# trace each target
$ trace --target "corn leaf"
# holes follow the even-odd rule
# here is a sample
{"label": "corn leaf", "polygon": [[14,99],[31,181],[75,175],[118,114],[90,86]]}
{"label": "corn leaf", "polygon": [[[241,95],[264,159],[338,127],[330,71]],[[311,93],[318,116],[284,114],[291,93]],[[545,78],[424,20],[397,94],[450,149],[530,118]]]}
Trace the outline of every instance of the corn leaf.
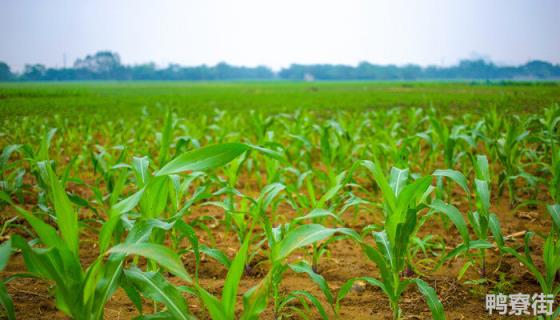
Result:
{"label": "corn leaf", "polygon": [[486,156],[484,155],[477,155],[476,160],[475,166],[476,172],[476,178],[480,180],[490,181],[489,169],[488,160]]}
{"label": "corn leaf", "polygon": [[12,244],[10,239],[0,244],[0,272],[3,271],[7,264],[10,258],[12,250]]}
{"label": "corn leaf", "polygon": [[327,228],[318,224],[305,224],[307,225],[302,225],[290,231],[280,242],[276,243],[272,250],[271,256],[274,261],[280,261],[288,257],[290,253],[297,249],[325,239],[340,231],[338,228]]}
{"label": "corn leaf", "polygon": [[560,231],[560,204],[556,204],[552,205],[547,205],[547,208],[550,215],[558,231],[559,229]]}
{"label": "corn leaf", "polygon": [[175,319],[189,320],[194,318],[190,313],[183,297],[177,288],[170,284],[160,273],[154,272],[143,272],[137,268],[132,268],[123,272],[127,278],[144,296],[164,304]]}
{"label": "corn leaf", "polygon": [[169,248],[162,245],[151,243],[122,243],[111,248],[107,253],[123,253],[127,255],[139,255],[153,260],[170,271],[170,272],[186,281],[191,282],[192,280],[188,274],[178,256],[171,250]]}
{"label": "corn leaf", "polygon": [[195,265],[196,263],[195,272],[195,278],[198,279],[198,274],[200,263],[200,256],[199,241],[195,231],[190,224],[185,223],[183,220],[177,220],[175,224],[176,230],[180,232],[181,235],[187,237],[192,247],[193,252],[195,256]]}
{"label": "corn leaf", "polygon": [[325,279],[322,275],[315,273],[312,268],[308,263],[304,261],[297,262],[299,263],[289,265],[290,269],[297,273],[306,273],[311,279],[315,284],[317,284],[325,297],[328,303],[332,305],[334,302],[334,300],[327,283]]}
{"label": "corn leaf", "polygon": [[396,270],[396,263],[391,244],[389,240],[385,231],[377,232],[373,233],[378,249],[383,255],[388,265],[391,270]]}
{"label": "corn leaf", "polygon": [[444,213],[455,225],[460,234],[463,239],[463,241],[468,247],[470,239],[467,225],[461,213],[456,207],[451,204],[447,204],[440,200],[434,200],[429,207],[436,211]]}
{"label": "corn leaf", "polygon": [[437,320],[445,320],[445,314],[443,308],[443,306],[440,301],[434,289],[423,280],[416,278],[418,279],[410,279],[417,285],[419,290],[424,297],[431,311],[432,315],[432,319]]}
{"label": "corn leaf", "polygon": [[[15,320],[15,313],[14,309],[13,302],[5,286],[4,282],[0,278],[0,303],[3,307],[9,320]],[[11,240],[8,240],[0,245],[0,271],[3,271],[8,262],[9,258],[10,258],[12,249]]]}
{"label": "corn leaf", "polygon": [[379,252],[379,250],[364,243],[362,245],[362,249],[368,258],[376,264],[380,272],[382,278],[383,284],[382,288],[387,296],[392,300],[394,296],[393,292],[396,285],[394,282],[394,279],[391,272],[391,266],[388,261],[384,258],[383,254]]}
{"label": "corn leaf", "polygon": [[169,154],[173,124],[173,116],[172,112],[168,109],[167,116],[165,122],[163,131],[161,136],[161,140],[159,156],[159,165],[162,166],[166,163]]}
{"label": "corn leaf", "polygon": [[490,206],[490,192],[487,180],[483,180],[475,179],[475,184],[477,199],[477,205],[482,214],[485,215],[488,213]]}
{"label": "corn leaf", "polygon": [[272,276],[270,271],[258,284],[247,291],[243,296],[243,304],[244,308],[241,316],[241,320],[254,320],[259,319],[259,315],[265,310],[268,300],[268,294],[270,289]]}
{"label": "corn leaf", "polygon": [[328,320],[329,318],[320,301],[314,296],[310,293],[306,291],[302,290],[296,290],[291,292],[290,291],[290,295],[294,297],[301,296],[308,300],[314,305],[322,319]]}
{"label": "corn leaf", "polygon": [[503,237],[501,230],[499,221],[496,215],[494,214],[490,214],[488,224],[494,238],[499,248],[503,247],[505,245]]}
{"label": "corn leaf", "polygon": [[236,298],[240,280],[243,274],[244,269],[248,251],[250,237],[250,234],[248,234],[241,247],[233,260],[229,269],[225,280],[224,287],[222,295],[222,299],[223,309],[227,317],[233,319],[235,318],[235,306]]}
{"label": "corn leaf", "polygon": [[456,170],[449,169],[443,170],[438,169],[434,171],[432,175],[438,177],[446,177],[451,179],[461,187],[470,198],[470,191],[468,185],[467,180],[464,175],[460,172]]}
{"label": "corn leaf", "polygon": [[187,152],[180,155],[167,163],[165,166],[155,173],[156,176],[160,176],[179,173],[186,171],[200,171],[219,167],[226,164],[249,149],[247,145],[239,143],[225,143],[205,147]]}
{"label": "corn leaf", "polygon": [[396,211],[396,204],[397,200],[395,195],[379,165],[367,160],[362,162],[362,165],[368,169],[372,175],[377,184],[383,193],[383,197],[392,212]]}
{"label": "corn leaf", "polygon": [[218,249],[208,247],[205,245],[201,244],[199,247],[200,252],[201,252],[211,257],[229,269],[231,265],[231,261],[230,260],[223,252]]}
{"label": "corn leaf", "polygon": [[3,307],[6,313],[8,320],[14,320],[16,319],[14,306],[11,298],[9,294],[3,281],[0,281],[0,303]]}
{"label": "corn leaf", "polygon": [[340,222],[341,222],[340,218],[336,215],[329,211],[324,209],[314,209],[306,215],[298,217],[293,220],[294,222],[298,222],[304,220],[310,219],[314,219],[328,217],[332,217],[335,221]]}
{"label": "corn leaf", "polygon": [[407,169],[401,169],[394,167],[391,170],[390,175],[389,184],[396,198],[398,196],[407,183],[409,175],[409,170]]}
{"label": "corn leaf", "polygon": [[70,250],[72,252],[77,256],[79,243],[78,232],[78,217],[66,193],[62,184],[58,179],[48,163],[43,161],[42,164],[48,173],[52,195],[53,195],[54,207],[57,219],[57,224],[63,239]]}

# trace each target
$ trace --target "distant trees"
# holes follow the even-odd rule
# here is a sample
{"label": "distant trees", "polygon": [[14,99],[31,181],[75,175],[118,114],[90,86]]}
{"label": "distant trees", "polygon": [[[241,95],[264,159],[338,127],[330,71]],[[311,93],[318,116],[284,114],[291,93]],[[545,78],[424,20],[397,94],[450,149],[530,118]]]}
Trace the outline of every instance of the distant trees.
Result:
{"label": "distant trees", "polygon": [[44,80],[47,73],[47,69],[44,65],[40,64],[35,64],[31,65],[25,65],[24,71],[22,76],[24,80],[36,81],[43,80]]}
{"label": "distant trees", "polygon": [[74,69],[85,79],[123,79],[126,73],[125,67],[121,63],[120,56],[116,53],[108,51],[101,51],[93,55],[88,55],[83,59],[77,59],[74,64]]}
{"label": "distant trees", "polygon": [[13,75],[11,72],[9,65],[8,65],[5,63],[0,61],[0,81],[9,81],[13,79]]}
{"label": "distant trees", "polygon": [[559,65],[555,66],[547,62],[538,60],[534,60],[524,65],[523,68],[526,74],[531,74],[538,78],[542,78],[557,77],[558,73]]}
{"label": "distant trees", "polygon": [[318,80],[414,80],[421,79],[428,80],[471,79],[491,80],[496,79],[560,79],[560,66],[541,61],[531,61],[524,65],[516,67],[506,66],[497,66],[490,62],[483,60],[461,60],[457,66],[444,67],[430,66],[423,68],[417,65],[410,64],[402,66],[390,65],[377,65],[363,62],[354,67],[342,65],[304,65],[294,64],[278,73],[280,78],[291,80],[303,80],[306,74]]}
{"label": "distant trees", "polygon": [[124,72],[127,76],[127,79],[140,80],[188,80],[192,81],[229,80],[261,80],[272,79],[276,76],[269,68],[262,66],[253,68],[232,66],[223,62],[211,67],[205,65],[193,67],[185,67],[175,64],[170,64],[166,69],[157,69],[154,63],[152,63],[125,67]]}
{"label": "distant trees", "polygon": [[95,73],[109,73],[118,70],[121,66],[120,56],[116,53],[114,53],[107,51],[101,51],[93,55],[88,55],[83,59],[77,59],[74,64],[74,69],[83,69]]}
{"label": "distant trees", "polygon": [[79,80],[176,80],[199,81],[226,80],[268,80],[272,79],[295,80],[306,80],[310,79],[323,80],[425,80],[475,79],[481,80],[512,79],[528,80],[533,79],[560,79],[560,65],[554,65],[548,62],[535,60],[520,66],[498,66],[489,61],[480,59],[476,60],[463,60],[454,66],[445,67],[433,66],[423,67],[412,64],[402,66],[392,65],[379,65],[361,61],[357,66],[322,64],[308,65],[294,64],[276,73],[266,66],[244,67],[233,66],[223,62],[213,66],[204,65],[187,67],[172,63],[165,68],[159,68],[153,63],[134,65],[122,65],[119,54],[108,51],[100,51],[93,55],[88,55],[82,59],[77,59],[72,68],[48,68],[40,64],[27,65],[21,74],[13,74],[7,64],[0,62],[0,81],[18,80],[22,81]]}

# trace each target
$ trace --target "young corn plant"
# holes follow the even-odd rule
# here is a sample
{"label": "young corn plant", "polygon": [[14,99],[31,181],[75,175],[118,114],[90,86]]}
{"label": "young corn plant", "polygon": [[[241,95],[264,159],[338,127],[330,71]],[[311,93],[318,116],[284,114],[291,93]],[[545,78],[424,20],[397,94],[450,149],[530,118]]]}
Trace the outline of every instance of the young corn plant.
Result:
{"label": "young corn plant", "polygon": [[[332,292],[325,278],[321,275],[315,272],[310,264],[306,261],[303,260],[289,265],[289,267],[293,272],[301,274],[307,274],[312,281],[317,285],[331,309],[336,319],[340,319],[340,306],[336,303],[334,294]],[[308,299],[315,305],[317,306],[317,310],[323,319],[329,319],[322,305],[314,296],[309,293],[304,293],[304,291],[299,290],[294,294],[290,294],[289,298],[297,299],[298,295]],[[301,314],[297,308],[292,308],[296,313]],[[290,303],[291,299],[287,299],[286,303]],[[303,314],[302,318],[306,318]]]}
{"label": "young corn plant", "polygon": [[370,161],[363,161],[364,166],[370,171],[383,195],[383,205],[385,220],[382,231],[372,233],[376,246],[371,245],[362,240],[358,241],[367,257],[375,263],[381,274],[381,280],[369,277],[354,278],[349,281],[340,289],[337,299],[338,302],[345,297],[356,280],[363,280],[381,289],[389,299],[394,319],[401,319],[402,313],[399,304],[402,294],[410,284],[416,284],[419,290],[424,297],[432,313],[434,319],[445,319],[443,307],[434,289],[425,282],[419,278],[404,279],[401,277],[407,265],[407,257],[411,244],[411,236],[415,229],[419,212],[425,207],[424,202],[430,187],[432,178],[428,176],[419,178],[412,183],[408,183],[408,170],[393,168],[389,180],[385,175],[378,164]]}
{"label": "young corn plant", "polygon": [[[478,135],[476,130],[467,135],[467,129],[465,125],[456,125],[450,128],[443,122],[432,116],[431,121],[432,127],[439,141],[443,148],[444,162],[446,169],[451,170],[455,168],[461,163],[461,159],[464,158],[468,151],[476,149],[476,139]],[[450,190],[444,188],[441,177],[437,176],[437,194],[439,199],[444,200],[450,196]],[[431,147],[436,150],[437,146],[436,145]]]}
{"label": "young corn plant", "polygon": [[[435,170],[434,175],[451,179],[461,187],[467,195],[469,208],[468,216],[468,220],[471,227],[476,236],[476,240],[471,240],[467,225],[460,211],[453,205],[449,203],[445,203],[439,199],[434,201],[430,205],[431,209],[445,214],[454,224],[462,237],[463,243],[447,254],[440,260],[440,264],[461,254],[473,250],[478,250],[478,265],[480,274],[484,279],[486,276],[486,250],[494,246],[488,240],[489,232],[492,232],[494,237],[502,237],[495,226],[499,226],[497,216],[490,212],[490,176],[488,162],[486,156],[477,156],[474,164],[476,173],[474,182],[476,205],[476,210],[472,211],[471,194],[465,176],[458,171],[452,170]],[[460,277],[466,272],[468,268],[477,264],[471,255],[469,260],[463,267],[460,272]]]}
{"label": "young corn plant", "polygon": [[[152,174],[149,169],[149,160],[145,157],[133,159],[132,167],[136,177],[136,186],[138,190],[140,218],[145,220],[152,219],[165,219],[171,222],[178,221],[193,202],[204,196],[204,189],[197,191],[192,199],[181,204],[181,198],[184,193],[184,189],[189,186],[190,179],[185,180],[186,184],[181,185],[178,174],[186,171],[191,173],[188,177],[193,178],[198,176],[197,172],[217,168],[223,166],[250,149],[248,145],[237,143],[227,143],[208,146],[186,152],[174,158]],[[110,214],[108,226],[100,233],[110,235],[119,230],[120,216]],[[156,232],[153,240],[158,243],[164,243],[166,232]],[[166,210],[170,202],[173,210]]]}
{"label": "young corn plant", "polygon": [[317,308],[323,319],[328,319],[320,302],[310,293],[303,290],[299,290],[286,295],[281,294],[280,289],[280,285],[283,275],[290,266],[285,262],[291,253],[297,249],[302,248],[327,239],[338,233],[343,234],[356,240],[360,237],[355,231],[345,228],[328,228],[318,224],[304,224],[299,226],[291,225],[286,225],[266,231],[270,247],[269,262],[271,265],[269,273],[271,278],[271,293],[274,303],[274,309],[275,318],[279,319],[283,316],[285,309],[289,302],[300,296],[308,300]]}
{"label": "young corn plant", "polygon": [[[95,261],[87,267],[82,266],[79,257],[79,226],[77,212],[68,198],[60,181],[46,162],[44,167],[49,180],[49,184],[54,200],[54,211],[56,215],[56,228],[44,222],[29,212],[12,203],[17,212],[29,223],[37,235],[37,239],[28,242],[18,235],[13,235],[9,241],[10,252],[13,249],[21,250],[27,270],[31,276],[53,281],[55,285],[55,296],[57,308],[74,319],[103,319],[104,305],[119,286],[119,280],[123,270],[125,255],[109,250],[109,257],[105,260],[106,243],[100,242],[101,253]],[[130,234],[121,246],[139,246],[133,254],[150,258],[157,261],[172,272],[189,281],[188,275],[184,272],[177,271],[178,261],[173,258],[174,254],[167,248],[144,242],[152,228],[140,227]],[[134,205],[135,197],[125,199],[114,206],[112,210],[121,214]],[[11,203],[11,199],[3,192],[2,199]]]}
{"label": "young corn plant", "polygon": [[[195,289],[186,291],[199,297],[213,318],[220,319],[233,319],[233,307],[235,303],[235,294],[231,295],[230,291],[237,287],[241,274],[245,270],[248,259],[247,247],[250,245],[251,233],[244,218],[233,214],[232,219],[239,229],[240,241],[243,241],[242,248],[232,262],[222,253],[216,249],[209,248],[199,243],[192,226],[179,219],[182,215],[182,208],[177,214],[169,219],[167,223],[161,222],[169,226],[164,230],[175,230],[181,235],[178,240],[185,236],[191,243],[196,262]],[[177,167],[177,160],[172,160],[161,169],[155,173],[156,177],[161,174],[173,174],[187,170],[194,171],[212,168],[223,165],[249,149],[249,146],[240,144],[224,144],[208,147],[186,153],[190,156],[181,157],[182,164]],[[181,306],[174,316],[182,315],[183,318],[189,318],[190,314],[184,309],[185,303],[176,290],[166,280],[154,273],[153,267],[148,269],[152,271],[143,272],[139,270],[129,271],[125,273],[133,287],[128,290],[132,299],[141,294],[157,302],[165,304],[168,310],[173,305]],[[200,252],[206,253],[229,268],[227,280],[221,301],[211,295],[198,284],[198,273],[200,261]],[[273,187],[263,189],[263,195],[253,204],[259,209],[254,212],[264,212],[276,195],[282,188]],[[157,283],[169,291],[176,292],[164,299],[150,292],[146,284],[138,281],[151,277],[157,277]],[[254,290],[247,293],[249,300],[261,300],[266,291],[257,288],[265,286],[267,280]],[[244,310],[243,318],[255,319],[262,310],[253,306],[248,305]],[[167,315],[169,311],[162,311],[157,314],[161,316]],[[151,194],[161,194],[160,190]],[[200,155],[212,154],[210,157]],[[145,170],[136,170],[141,173]],[[153,220],[154,218],[146,217]]]}
{"label": "young corn plant", "polygon": [[[234,189],[220,190],[215,194],[221,194],[225,192],[232,194],[234,193],[241,198],[237,207],[234,202],[233,206],[229,206],[229,197],[222,201],[211,201],[206,203],[206,205],[212,205],[220,207],[226,210],[230,210],[229,214],[232,222],[230,228],[234,230],[237,235],[238,240],[240,244],[250,236],[250,225],[255,221],[260,221],[260,217],[267,214],[267,210],[270,210],[270,217],[266,220],[274,222],[278,216],[276,212],[278,206],[283,199],[279,196],[286,187],[280,183],[274,183],[265,187],[261,192],[257,198],[255,198],[245,195]],[[244,270],[247,275],[253,274],[253,267],[252,262],[254,257],[260,253],[260,247],[266,241],[261,239],[256,247],[259,248],[252,251],[245,260]],[[226,261],[222,258],[223,254],[212,255],[220,261]],[[256,237],[250,240],[258,240]]]}
{"label": "young corn plant", "polygon": [[[551,296],[554,301],[560,292],[560,285],[556,279],[560,274],[560,204],[553,205],[547,205],[547,210],[551,217],[552,221],[551,229],[545,239],[543,250],[543,254],[544,270],[540,272],[539,268],[531,256],[530,243],[535,234],[532,232],[526,232],[524,239],[524,253],[520,253],[513,248],[507,246],[502,237],[497,237],[496,241],[502,253],[511,255],[524,265],[535,278],[539,284],[544,295]],[[560,306],[552,314],[545,319],[557,319],[560,315]],[[499,225],[496,227],[499,229]]]}
{"label": "young corn plant", "polygon": [[549,185],[549,192],[554,203],[560,203],[560,147],[559,149],[560,141],[560,129],[557,129],[560,123],[560,106],[555,105],[545,110],[545,117],[541,120],[544,128],[543,146],[548,146],[550,150],[550,165],[545,165],[551,173],[551,177]]}
{"label": "young corn plant", "polygon": [[439,119],[435,117],[430,118],[431,125],[437,139],[441,145],[443,149],[443,154],[444,164],[447,168],[452,169],[457,161],[456,156],[457,158],[456,150],[458,139],[458,131],[459,127],[454,127],[450,129],[444,122]]}
{"label": "young corn plant", "polygon": [[[22,159],[19,172],[15,177],[14,186],[21,185],[18,180],[23,180],[24,173],[26,172],[20,168],[24,167],[23,163],[25,162],[29,163],[29,171],[36,178],[38,187],[41,191],[38,195],[38,203],[40,208],[47,212],[46,207],[45,191],[48,187],[48,182],[42,179],[38,165],[39,162],[49,160],[49,149],[51,146],[52,140],[57,130],[54,127],[43,133],[38,143],[38,148],[33,148],[30,144],[13,145],[5,147],[2,154],[2,171],[3,179],[6,170],[10,167],[8,161],[11,154],[16,151],[21,154]],[[2,191],[13,194],[10,190],[10,185],[9,180],[3,182]],[[16,193],[21,204],[23,202],[22,190],[17,190]],[[10,176],[15,174],[13,170]]]}
{"label": "young corn plant", "polygon": [[[280,286],[284,273],[290,268],[296,272],[304,272],[309,274],[316,283],[321,276],[314,273],[308,264],[301,262],[288,265],[286,261],[295,250],[308,246],[331,237],[338,232],[357,239],[358,235],[350,229],[338,228],[327,228],[319,224],[289,225],[269,229],[268,224],[264,225],[266,235],[270,234],[271,238],[267,238],[270,248],[267,252],[270,269],[260,282],[243,294],[243,308],[238,318],[245,320],[259,319],[259,316],[266,308],[271,297],[274,303],[273,310],[275,319],[282,319],[291,315],[288,311],[295,312],[305,318],[306,317],[296,306],[291,306],[290,302],[297,300],[304,304],[306,300],[313,304],[323,319],[328,319],[328,316],[319,300],[309,292],[304,290],[297,290],[285,294],[280,291]],[[249,256],[248,251],[251,239],[251,230],[243,242],[239,251],[231,262],[225,264],[228,268],[228,273],[225,281],[221,299],[211,294],[197,284],[196,287],[200,298],[213,319],[235,319],[234,309],[238,285]],[[324,293],[329,290],[324,281],[320,286]]]}
{"label": "young corn plant", "polygon": [[197,283],[195,285],[196,292],[212,319],[218,319],[231,320],[238,319],[247,320],[258,319],[260,314],[266,308],[266,301],[268,293],[265,289],[268,288],[269,277],[265,277],[254,287],[247,291],[244,295],[244,306],[240,314],[236,318],[235,308],[240,281],[243,275],[247,259],[250,244],[251,234],[249,233],[243,242],[241,247],[229,266],[222,291],[221,298],[214,296]]}
{"label": "young corn plant", "polygon": [[[350,177],[347,171],[344,171],[334,177],[334,181],[325,181],[324,184],[328,183],[328,187],[324,194],[318,199],[316,199],[317,190],[315,184],[312,180],[314,172],[308,172],[300,176],[302,188],[305,183],[307,194],[302,193],[297,190],[300,188],[291,188],[289,197],[292,199],[292,206],[296,207],[297,213],[302,215],[294,219],[295,223],[309,219],[314,223],[321,224],[325,224],[327,218],[331,218],[340,223],[341,221],[339,215],[332,213],[337,211],[337,207],[342,203],[343,199],[341,196],[342,190],[347,183]],[[312,269],[317,273],[319,269],[319,262],[321,257],[328,252],[327,246],[332,241],[338,240],[333,238],[321,243],[313,246],[312,261]],[[310,212],[304,216],[303,212]]]}
{"label": "young corn plant", "polygon": [[503,190],[507,187],[508,194],[511,208],[513,208],[519,201],[517,194],[517,190],[515,182],[518,177],[525,178],[530,175],[522,169],[521,162],[524,150],[523,142],[529,135],[529,131],[525,130],[524,123],[520,120],[516,118],[512,118],[513,120],[507,123],[505,136],[497,140],[495,147],[497,157],[503,167],[503,171],[499,176],[499,194],[503,195]]}
{"label": "young corn plant", "polygon": [[7,194],[16,196],[20,203],[24,203],[24,187],[23,178],[26,171],[21,166],[21,162],[24,160],[20,160],[9,162],[11,156],[20,151],[21,145],[13,144],[4,147],[0,156],[0,191],[7,193]]}
{"label": "young corn plant", "polygon": [[[50,225],[13,203],[8,194],[2,193],[2,200],[11,203],[17,211],[31,226],[37,235],[37,240],[28,242],[16,234],[10,239],[10,248],[22,250],[27,269],[34,276],[50,280],[55,283],[55,294],[57,307],[65,313],[75,319],[102,319],[104,305],[119,285],[123,272],[130,281],[136,285],[138,290],[167,306],[170,314],[180,319],[190,319],[187,309],[175,310],[176,304],[167,294],[170,289],[154,266],[151,272],[143,272],[136,268],[124,270],[124,262],[127,255],[144,256],[150,261],[164,267],[187,282],[191,280],[175,253],[161,245],[147,242],[152,236],[152,230],[159,229],[169,230],[173,225],[156,219],[152,216],[144,216],[138,221],[128,221],[129,232],[124,242],[108,249],[114,236],[115,226],[122,221],[126,213],[133,209],[148,197],[155,197],[146,192],[151,186],[147,180],[140,190],[128,197],[116,203],[110,208],[108,220],[102,226],[99,238],[100,255],[89,267],[82,267],[79,257],[79,233],[80,225],[77,212],[65,191],[63,182],[55,175],[49,161],[41,161],[37,163],[41,177],[47,183],[47,191],[54,208],[56,228]],[[226,144],[207,147],[183,154],[171,161],[156,173],[155,177],[164,177],[187,170],[205,170],[223,165],[249,149],[243,144]],[[162,290],[165,292],[154,295],[154,290]],[[154,204],[156,199],[147,199]],[[109,255],[108,260],[104,259],[105,254]],[[138,295],[130,294],[132,299]]]}
{"label": "young corn plant", "polygon": [[[235,305],[237,298],[237,294],[239,283],[243,274],[245,264],[248,252],[250,235],[248,235],[242,244],[240,249],[231,263],[226,277],[222,291],[221,299],[218,298],[211,294],[198,284],[196,284],[196,289],[199,297],[212,318],[213,319],[218,319],[231,320],[235,319]],[[241,318],[256,316],[257,315],[243,314]],[[246,311],[253,311],[251,308]]]}
{"label": "young corn plant", "polygon": [[[308,220],[316,218],[321,218],[325,213],[316,211],[286,224],[273,227],[273,222],[270,218],[262,209],[257,212],[259,216],[255,217],[254,221],[260,223],[263,228],[266,241],[269,249],[267,253],[268,257],[269,271],[265,277],[266,281],[259,285],[260,290],[266,290],[271,297],[274,303],[273,311],[276,319],[282,319],[290,301],[305,299],[310,301],[319,311],[324,319],[326,319],[326,315],[322,306],[318,300],[307,291],[301,290],[285,295],[281,293],[280,286],[284,273],[289,267],[286,260],[296,250],[330,238],[337,233],[345,235],[354,239],[360,238],[355,231],[345,228],[328,228],[316,223],[308,224],[300,224],[304,220]],[[273,197],[276,192],[269,192],[269,197]],[[247,296],[245,300],[251,300]],[[251,297],[252,293],[247,295]]]}

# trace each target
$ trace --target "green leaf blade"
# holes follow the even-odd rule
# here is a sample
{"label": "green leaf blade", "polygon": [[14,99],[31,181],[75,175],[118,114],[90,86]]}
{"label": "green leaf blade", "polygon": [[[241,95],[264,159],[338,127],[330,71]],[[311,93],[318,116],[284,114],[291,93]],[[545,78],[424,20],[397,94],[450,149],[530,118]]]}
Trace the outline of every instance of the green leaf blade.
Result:
{"label": "green leaf blade", "polygon": [[205,147],[184,153],[172,160],[168,162],[165,166],[155,173],[156,176],[161,176],[179,173],[186,171],[200,171],[219,167],[226,164],[249,149],[247,145],[239,143],[225,143]]}
{"label": "green leaf blade", "polygon": [[153,260],[170,271],[170,272],[188,282],[192,282],[191,278],[188,274],[178,256],[170,249],[162,245],[150,243],[122,243],[111,248],[107,253],[123,253],[127,255],[139,255]]}

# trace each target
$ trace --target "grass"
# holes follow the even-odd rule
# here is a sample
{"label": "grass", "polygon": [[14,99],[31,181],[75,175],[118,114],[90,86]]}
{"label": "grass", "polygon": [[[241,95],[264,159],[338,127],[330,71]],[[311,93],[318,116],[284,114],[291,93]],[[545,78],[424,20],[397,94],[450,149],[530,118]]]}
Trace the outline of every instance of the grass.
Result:
{"label": "grass", "polygon": [[560,99],[560,84],[555,82],[547,83],[525,83],[512,85],[475,83],[373,82],[328,82],[306,83],[274,82],[233,82],[229,83],[211,82],[207,83],[173,82],[84,82],[82,83],[0,83],[0,107],[2,111],[1,117],[37,115],[44,116],[74,112],[84,115],[109,113],[130,116],[140,112],[143,107],[154,108],[158,105],[176,108],[181,115],[196,112],[211,112],[216,108],[227,110],[243,110],[258,109],[267,112],[289,111],[294,109],[329,110],[361,110],[380,107],[417,107],[433,105],[437,107],[459,112],[466,110],[478,110],[493,106],[521,111],[529,111],[547,106]]}

